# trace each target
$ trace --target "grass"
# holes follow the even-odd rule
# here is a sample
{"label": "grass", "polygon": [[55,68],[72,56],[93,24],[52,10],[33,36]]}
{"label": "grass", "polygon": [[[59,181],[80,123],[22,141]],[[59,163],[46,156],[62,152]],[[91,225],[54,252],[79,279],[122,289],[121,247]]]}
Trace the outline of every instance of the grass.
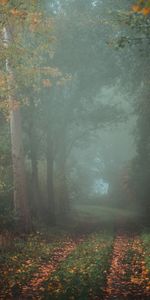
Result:
{"label": "grass", "polygon": [[79,300],[94,299],[93,297],[102,296],[106,278],[107,272],[110,265],[110,260],[112,249],[112,245],[113,239],[112,235],[104,233],[96,233],[91,235],[87,240],[77,247],[75,251],[60,265],[57,271],[53,273],[49,279],[43,285],[43,290],[45,291],[42,299],[48,300],[55,299],[63,300],[68,299],[77,299]]}
{"label": "grass", "polygon": [[77,218],[80,220],[85,220],[83,219],[89,220],[100,221],[98,222],[105,224],[103,225],[110,224],[110,226],[112,226],[118,222],[126,222],[126,220],[129,222],[137,222],[138,216],[138,212],[132,210],[117,208],[110,207],[105,205],[95,205],[85,204],[87,205],[82,204],[78,205],[78,204],[74,206],[74,209],[77,215]]}
{"label": "grass", "polygon": [[143,241],[143,246],[145,254],[145,260],[147,268],[149,272],[149,277],[150,275],[150,233],[146,232],[145,232],[141,235],[142,243]]}
{"label": "grass", "polygon": [[31,279],[33,275],[39,268],[43,264],[50,262],[53,252],[56,247],[63,247],[64,242],[67,236],[66,233],[62,233],[61,231],[54,234],[54,232],[47,234],[40,232],[28,235],[26,238],[16,238],[8,249],[1,249],[0,252],[0,296],[2,297],[9,296],[14,288],[21,289],[23,285],[27,284]]}
{"label": "grass", "polygon": [[[75,243],[75,247],[69,256],[59,262],[56,269],[49,275],[44,277],[36,293],[38,299],[52,300],[53,299],[63,300],[67,299],[74,300],[96,299],[96,297],[103,298],[103,293],[112,255],[113,241],[114,240],[113,225],[118,220],[131,220],[136,219],[136,214],[131,211],[104,206],[92,205],[77,205],[76,208],[77,213],[76,224],[72,226],[76,226],[78,220],[82,222],[77,225],[82,225],[82,223],[86,226],[93,224],[100,221],[100,228],[102,223],[104,224],[109,223],[109,231],[97,232],[95,228],[99,227],[92,227],[95,233],[87,233],[82,236],[82,243]],[[57,228],[53,228],[35,232],[27,236],[15,238],[12,244],[8,248],[0,250],[0,299],[11,299],[12,293],[17,296],[21,291],[24,286],[28,286],[34,276],[42,266],[48,265],[56,259],[55,248],[62,249],[66,242],[70,241],[71,234],[67,231]],[[136,272],[139,268],[138,263],[141,259],[145,260],[147,269],[150,276],[150,233],[145,231],[138,236],[143,244],[143,257],[139,258],[138,247],[130,250],[132,243],[132,239],[129,234],[129,239],[127,253],[124,259],[123,263],[132,266],[133,257],[136,257],[137,262]],[[81,236],[82,230],[73,231],[71,227],[72,237],[72,241]],[[128,281],[131,274],[132,268],[124,279]],[[143,268],[143,281],[147,273]],[[137,273],[132,280],[139,280]],[[150,288],[150,282],[147,280],[147,288]],[[91,232],[86,229],[85,232]],[[60,255],[58,250],[57,256]]]}

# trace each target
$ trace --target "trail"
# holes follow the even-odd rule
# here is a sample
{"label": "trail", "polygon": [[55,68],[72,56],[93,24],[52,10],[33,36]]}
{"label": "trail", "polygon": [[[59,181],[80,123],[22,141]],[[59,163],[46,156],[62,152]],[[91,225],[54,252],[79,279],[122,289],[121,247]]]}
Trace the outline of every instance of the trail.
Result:
{"label": "trail", "polygon": [[113,250],[111,266],[107,278],[107,282],[105,291],[105,295],[104,299],[107,300],[118,299],[116,300],[131,299],[137,299],[135,300],[142,299],[150,299],[150,279],[146,267],[144,259],[144,250],[140,238],[136,235],[130,235],[121,232],[117,234],[114,242],[114,246]]}
{"label": "trail", "polygon": [[22,288],[22,299],[38,299],[39,290],[41,290],[41,286],[42,282],[47,280],[53,271],[54,272],[58,267],[58,265],[68,257],[70,253],[74,251],[76,247],[79,243],[83,242],[84,238],[82,237],[74,239],[70,239],[63,244],[65,245],[61,248],[55,248],[53,254],[50,259],[50,262],[47,264],[42,264],[37,273],[35,273],[33,277],[27,285]]}
{"label": "trail", "polygon": [[[128,233],[123,229],[118,231],[113,242],[111,256],[111,263],[109,258],[108,265],[110,265],[109,270],[104,271],[104,276],[106,279],[106,283],[104,287],[102,282],[101,297],[98,291],[95,297],[90,290],[89,297],[85,300],[111,300],[115,299],[120,300],[146,300],[150,299],[150,277],[145,262],[145,255],[143,245],[140,238],[140,235],[133,233]],[[44,283],[51,278],[51,274],[59,269],[61,262],[65,261],[71,253],[75,250],[78,245],[86,240],[88,234],[78,235],[66,237],[62,244],[57,244],[49,254],[49,258],[47,263],[45,262],[38,265],[38,269],[22,285],[16,284],[11,293],[0,297],[0,299],[4,299],[8,300],[12,299],[23,300],[31,300],[45,299],[41,297],[45,292],[45,287]],[[52,282],[53,290],[57,288],[58,278]],[[96,247],[91,241],[91,252],[92,254],[92,249]],[[96,281],[96,285],[101,282],[94,277]],[[74,295],[71,299],[77,299],[77,295]],[[84,274],[83,266],[81,264],[82,273]],[[73,261],[76,267],[76,257]],[[88,277],[89,268],[86,272]],[[90,268],[90,263],[86,266]],[[86,258],[86,264],[88,261],[86,256]],[[97,265],[97,262],[91,262],[94,263]],[[70,283],[69,282],[67,286],[68,288]],[[101,242],[100,246],[102,246]]]}

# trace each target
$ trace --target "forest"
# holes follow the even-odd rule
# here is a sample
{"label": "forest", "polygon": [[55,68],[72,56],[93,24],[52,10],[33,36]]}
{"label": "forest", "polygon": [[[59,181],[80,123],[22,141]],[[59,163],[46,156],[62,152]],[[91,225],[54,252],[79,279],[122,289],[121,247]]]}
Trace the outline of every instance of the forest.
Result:
{"label": "forest", "polygon": [[150,122],[150,0],[6,0],[0,0],[0,300],[97,300],[150,299]]}

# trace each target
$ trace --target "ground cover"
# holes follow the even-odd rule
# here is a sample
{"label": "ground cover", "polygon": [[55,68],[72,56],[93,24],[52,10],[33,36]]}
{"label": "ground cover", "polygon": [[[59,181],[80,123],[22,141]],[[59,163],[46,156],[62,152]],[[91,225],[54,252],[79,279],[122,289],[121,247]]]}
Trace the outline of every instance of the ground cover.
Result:
{"label": "ground cover", "polygon": [[145,231],[145,232],[142,233],[141,238],[143,243],[143,247],[145,255],[145,260],[147,269],[148,269],[150,275],[150,233]]}
{"label": "ground cover", "polygon": [[88,225],[86,234],[83,234],[83,229],[81,225],[81,233],[77,232],[71,233],[59,230],[52,232],[52,230],[43,232],[38,232],[31,234],[26,237],[19,237],[15,239],[11,247],[5,249],[1,249],[0,262],[0,300],[22,299],[20,300],[34,299],[53,300],[51,299],[66,300],[77,300],[128,299],[150,299],[150,235],[148,231],[136,232],[131,229],[129,233],[123,229],[116,232],[112,231],[104,231],[96,229],[97,223],[94,228],[93,222],[90,229],[90,224],[84,224]]}
{"label": "ground cover", "polygon": [[94,233],[89,236],[83,243],[79,245],[71,255],[67,258],[51,276],[47,281],[43,282],[43,291],[41,294],[41,299],[59,299],[63,300],[68,299],[76,299],[80,300],[93,299],[99,299],[99,297],[103,297],[103,290],[105,285],[107,273],[110,263],[111,254],[112,250],[113,238],[112,234],[104,233]]}
{"label": "ground cover", "polygon": [[46,235],[41,232],[31,234],[26,238],[16,238],[13,243],[9,249],[1,249],[0,262],[0,299],[10,299],[18,295],[22,294],[23,288],[25,292],[25,288],[30,289],[30,284],[36,285],[39,280],[49,274],[51,269],[54,269],[57,264],[57,262],[63,260],[73,250],[76,245],[80,240],[79,238],[72,239],[69,234],[60,232],[58,233],[50,233]]}
{"label": "ground cover", "polygon": [[106,288],[105,299],[149,299],[150,295],[150,273],[148,267],[148,251],[147,254],[144,250],[144,243],[142,243],[142,237],[143,235],[120,232],[117,235],[115,239],[112,260],[109,272],[107,276],[107,283]]}
{"label": "ground cover", "polygon": [[107,205],[107,203],[102,205],[86,204],[76,204],[74,207],[75,212],[76,210],[77,218],[80,220],[94,220],[92,219],[97,220],[106,226],[106,225],[110,225],[111,229],[114,224],[116,224],[116,220],[120,219],[119,220],[119,225],[124,222],[125,224],[130,223],[136,223],[139,217],[139,212],[134,209],[126,209],[111,207]]}

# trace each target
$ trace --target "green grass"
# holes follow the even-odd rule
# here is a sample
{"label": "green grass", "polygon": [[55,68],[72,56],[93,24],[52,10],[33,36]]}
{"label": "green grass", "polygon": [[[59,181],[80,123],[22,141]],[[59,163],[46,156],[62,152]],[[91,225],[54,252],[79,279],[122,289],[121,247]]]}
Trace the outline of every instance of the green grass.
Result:
{"label": "green grass", "polygon": [[[131,220],[136,219],[136,214],[127,210],[111,208],[110,207],[94,205],[78,205],[76,208],[78,220],[82,221],[86,226],[89,224],[83,221],[102,221],[104,224],[109,223],[109,231],[92,233],[84,235],[84,240],[81,244],[77,245],[75,250],[63,261],[59,263],[57,270],[52,273],[49,279],[45,278],[37,291],[38,299],[52,300],[53,299],[63,300],[67,299],[74,300],[79,300],[96,299],[96,297],[103,297],[103,290],[105,286],[107,272],[110,267],[110,259],[111,259],[114,234],[112,228],[117,219]],[[33,276],[41,266],[53,261],[54,247],[62,248],[70,236],[69,232],[57,228],[53,228],[34,233],[24,237],[16,238],[11,245],[6,249],[0,249],[0,297],[7,300],[11,295],[12,289],[21,289],[29,283]],[[150,233],[145,231],[140,236],[143,243],[144,257],[147,269],[150,271]],[[124,262],[130,264],[135,253],[129,249]],[[128,280],[130,272],[125,279]],[[132,244],[132,239],[128,241]],[[73,234],[75,238],[77,237]]]}
{"label": "green grass", "polygon": [[66,233],[58,232],[51,232],[47,233],[40,232],[31,234],[24,238],[16,238],[8,249],[0,249],[0,297],[8,295],[7,296],[11,295],[12,288],[16,286],[18,290],[19,289],[30,281],[33,275],[39,268],[43,264],[50,263],[51,259],[55,247],[63,247],[64,243],[66,239]]}
{"label": "green grass", "polygon": [[143,242],[143,246],[145,254],[145,259],[147,268],[149,271],[149,276],[150,274],[150,233],[146,232],[144,232],[141,236],[141,238]]}
{"label": "green grass", "polygon": [[48,300],[57,299],[61,300],[70,299],[86,300],[91,298],[92,299],[97,296],[102,296],[106,278],[107,271],[110,265],[110,260],[112,249],[112,245],[113,239],[112,235],[103,233],[97,233],[91,234],[88,239],[77,247],[75,251],[62,263],[60,265],[58,270],[52,274],[50,278],[43,285],[44,293],[42,299]]}
{"label": "green grass", "polygon": [[138,219],[138,214],[136,211],[132,210],[115,208],[110,207],[106,206],[98,205],[80,204],[82,205],[75,205],[74,208],[77,214],[77,217],[80,219],[94,220],[106,223],[114,224],[117,220],[126,221],[126,220],[131,221],[136,221],[137,217]]}

